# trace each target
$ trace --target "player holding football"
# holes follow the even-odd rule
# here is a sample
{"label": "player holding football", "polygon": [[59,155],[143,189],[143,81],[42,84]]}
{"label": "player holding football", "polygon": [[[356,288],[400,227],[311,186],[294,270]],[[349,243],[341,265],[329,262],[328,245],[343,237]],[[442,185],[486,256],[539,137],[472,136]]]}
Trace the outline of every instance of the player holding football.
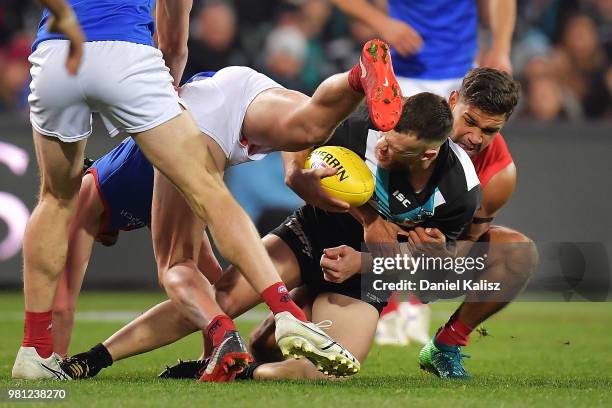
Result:
{"label": "player holding football", "polygon": [[[493,68],[511,73],[510,52],[516,17],[516,0],[430,0],[426,1],[404,0],[390,0],[376,1],[377,6],[384,3],[386,10],[382,10],[367,0],[332,0],[333,4],[349,16],[365,24],[391,45],[395,72],[402,91],[405,96],[427,91],[446,97],[454,90],[459,89],[463,78],[474,65]],[[381,315],[376,340],[378,344],[389,344],[404,345],[410,341],[425,344],[429,337],[430,307],[425,307],[412,297],[410,302],[399,303],[394,295]],[[479,22],[483,29],[482,33],[490,34],[490,47],[484,47],[478,55],[479,43],[484,46],[487,38],[479,40]]]}
{"label": "player holding football", "polygon": [[[355,113],[337,129],[328,144],[346,146],[361,156],[376,177],[378,186],[376,200],[379,211],[401,226],[427,225],[437,235],[453,241],[471,220],[478,203],[478,182],[474,169],[466,153],[448,139],[452,125],[452,117],[447,101],[428,92],[410,98],[405,102],[400,121],[393,131],[378,132],[362,112]],[[307,205],[294,214],[282,225],[262,240],[289,288],[304,285],[312,294],[304,310],[316,320],[328,319],[334,322],[328,331],[336,336],[358,360],[364,360],[369,350],[380,311],[384,303],[362,301],[359,276],[354,276],[344,282],[327,282],[318,262],[326,249],[344,244],[360,248],[364,235],[364,227],[352,215],[329,212]],[[194,331],[194,326],[176,317],[172,302],[168,301],[154,308],[109,338],[104,345],[117,360],[168,344]],[[232,316],[238,315],[262,301],[235,267],[231,267],[216,284],[217,302]],[[339,361],[319,361],[319,367],[301,359],[272,367],[264,366],[257,368],[269,372],[257,378],[326,378],[317,371],[330,372]],[[104,365],[92,361],[93,350],[70,359],[78,370],[96,374]],[[319,178],[302,169],[304,155],[300,151],[301,165],[295,168],[301,180],[307,180],[320,189]],[[414,208],[406,208],[389,193],[395,188],[413,200]],[[191,376],[206,365],[192,366]],[[255,366],[251,366],[246,375],[251,375]],[[281,346],[283,354],[292,353]],[[163,323],[163,331],[157,328]],[[410,168],[410,177],[405,176]]]}
{"label": "player holding football", "polygon": [[[506,306],[519,292],[535,269],[538,259],[536,246],[528,237],[510,228],[492,225],[494,218],[511,197],[516,185],[516,168],[503,137],[499,132],[509,118],[518,100],[519,87],[508,74],[490,68],[478,68],[471,71],[465,78],[459,91],[452,92],[448,100],[455,116],[451,138],[465,150],[474,164],[482,189],[479,208],[470,224],[461,235],[458,245],[458,255],[465,256],[489,246],[486,275],[502,283],[508,291],[489,300],[468,294],[461,305],[448,321],[424,347],[419,356],[421,367],[443,378],[462,378],[468,376],[461,362],[461,347],[468,345],[470,333],[480,324]],[[347,247],[343,247],[334,254],[340,261],[326,260],[339,276],[354,273],[354,266],[358,260],[358,254]]]}
{"label": "player holding football", "polygon": [[[449,99],[454,118],[451,138],[465,149],[472,159],[481,183],[482,193],[478,210],[458,241],[457,256],[482,255],[483,248],[487,250],[486,270],[478,277],[501,283],[503,291],[484,299],[481,293],[467,293],[464,302],[419,354],[419,363],[422,368],[444,378],[464,378],[469,376],[462,365],[461,347],[466,346],[473,329],[506,306],[522,289],[537,265],[537,250],[533,242],[520,233],[505,227],[491,226],[492,219],[511,196],[516,182],[516,170],[504,140],[499,132],[510,116],[518,100],[518,85],[505,73],[493,69],[479,68],[471,71],[465,78],[459,91],[453,92]],[[360,272],[361,257],[357,248],[350,244],[324,250],[320,262],[327,281],[342,282]],[[244,378],[262,379],[298,377],[304,373],[293,369],[298,363],[252,364],[245,372]],[[268,319],[255,332],[250,342],[256,358],[267,360],[273,355],[278,360],[278,351],[271,341],[270,332],[273,327],[273,320]],[[409,234],[412,240],[432,244],[436,242],[436,235],[418,228]],[[294,181],[290,183],[298,193],[313,199],[314,183]],[[165,376],[190,375],[188,368],[197,366],[186,362],[166,371]],[[218,299],[233,291],[223,286],[224,278],[216,285]],[[320,219],[314,228],[315,222],[304,223],[305,231],[317,230]],[[309,264],[301,261],[303,255],[295,255],[300,261],[300,268]],[[384,241],[389,242],[393,237],[387,237]],[[324,201],[323,192],[318,197]],[[299,161],[293,170],[299,169]],[[228,301],[228,306],[235,303]]]}
{"label": "player holding football", "polygon": [[[452,139],[464,147],[473,160],[481,183],[482,191],[479,208],[471,222],[463,232],[459,250],[460,256],[471,252],[472,242],[490,243],[485,275],[503,283],[508,290],[502,297],[510,299],[518,293],[534,269],[537,262],[537,253],[533,242],[519,232],[503,227],[490,227],[491,220],[512,194],[516,180],[516,171],[502,136],[498,133],[511,114],[518,100],[518,86],[508,75],[493,69],[479,68],[470,72],[466,77],[460,90],[452,93],[449,99],[454,115]],[[426,369],[441,377],[467,377],[461,361],[460,347],[467,345],[469,334],[477,325],[504,307],[508,302],[476,300],[476,295],[468,295],[464,302],[430,343],[426,345],[420,355],[420,364]],[[361,260],[356,250],[346,245],[326,250],[320,261],[328,280],[343,281],[359,271]],[[281,363],[259,366],[253,365],[245,372],[256,379],[298,377],[304,374],[305,366]],[[270,355],[278,357],[278,351],[270,341],[269,334],[274,322],[269,319],[261,327],[250,343],[257,358],[270,359]],[[305,179],[301,182],[294,180],[290,183],[297,192],[304,191],[303,197],[323,206],[327,196],[314,182]],[[233,297],[234,284],[223,285],[229,279],[225,278],[216,285],[217,297],[224,309],[236,307],[240,299],[222,300],[225,296]],[[183,362],[165,372],[164,376],[177,377],[193,377],[193,370],[201,367],[203,362]],[[318,220],[303,223],[304,229],[297,236],[304,236],[303,231],[316,231],[320,224]],[[300,261],[300,267],[314,268],[315,257],[308,262]],[[299,260],[303,259],[302,251],[296,248],[294,257]],[[428,235],[417,229],[426,240]],[[352,317],[343,316],[342,319],[351,321]],[[352,339],[358,332],[352,331]],[[351,343],[346,343],[351,351]]]}
{"label": "player holding football", "polygon": [[[221,180],[224,167],[262,158],[268,152],[274,150],[300,150],[326,140],[341,121],[353,110],[363,97],[361,81],[373,81],[377,84],[388,83],[389,101],[393,98],[395,83],[385,45],[378,41],[370,41],[364,48],[363,65],[371,67],[372,74],[364,76],[358,71],[333,76],[323,83],[311,99],[298,92],[287,90],[263,75],[245,67],[228,67],[214,74],[208,73],[197,75],[180,89],[180,95],[190,106],[199,127],[205,134]],[[63,286],[56,304],[56,331],[58,338],[56,351],[62,354],[66,352],[70,336],[74,307],[95,237],[108,240],[121,229],[137,228],[148,224],[151,204],[152,170],[133,140],[128,140],[95,163],[85,176],[78,213],[72,228],[70,259],[64,281],[69,287]],[[201,276],[200,270],[209,274],[219,267],[216,261],[206,268],[194,267],[184,269],[181,275],[172,275],[169,282],[162,281],[166,290],[189,299],[201,298],[210,315],[218,315],[231,322],[219,309],[209,295],[209,282]],[[169,236],[174,246],[192,246],[192,240],[201,238],[204,226],[193,220],[179,224],[164,219]],[[320,354],[327,357],[345,354],[352,360],[351,356],[316,327],[311,327],[324,340]],[[207,337],[216,348],[215,337],[223,339],[224,330],[220,331],[213,321],[206,332]],[[313,173],[320,177],[331,174],[333,171],[321,169]],[[393,117],[393,105],[385,102],[384,107],[390,109],[388,117]],[[211,259],[209,246],[205,245],[204,258]],[[335,205],[345,211],[348,207],[336,200]],[[358,362],[353,362],[349,374],[358,369]],[[100,356],[109,358],[109,354],[100,347]],[[199,261],[196,253],[191,258],[194,265]],[[235,349],[244,349],[244,345],[237,341]],[[358,92],[352,87],[359,85]],[[282,341],[282,333],[277,333]],[[346,366],[337,370],[347,370]]]}
{"label": "player holding football", "polygon": [[[187,57],[188,18],[192,1],[163,0],[156,3],[159,51],[153,47],[154,25],[150,0],[104,1],[85,0],[72,3],[76,17],[81,23],[87,39],[83,61],[76,75],[71,77],[63,65],[69,46],[63,36],[50,33],[45,26],[51,15],[45,9],[30,60],[32,64],[31,94],[29,98],[35,146],[42,176],[40,200],[26,229],[24,240],[24,293],[26,308],[24,338],[11,373],[14,378],[34,379],[47,378],[67,379],[52,348],[52,306],[58,280],[67,260],[69,224],[75,212],[80,184],[84,148],[91,131],[91,112],[99,111],[112,135],[124,131],[132,135],[146,156],[156,167],[152,212],[152,234],[161,282],[169,285],[167,292],[184,314],[202,329],[211,328],[217,333],[233,333],[231,320],[221,315],[215,316],[207,313],[206,300],[200,297],[193,298],[172,291],[172,281],[194,275],[195,265],[191,261],[199,253],[201,229],[191,243],[167,239],[182,223],[208,225],[220,252],[239,267],[278,316],[283,339],[307,339],[320,348],[323,333],[310,328],[302,312],[287,298],[284,287],[268,256],[250,219],[235,201],[220,179],[214,157],[189,113],[181,108],[172,84],[179,82]],[[397,117],[382,108],[383,101],[368,98],[373,117],[383,127],[393,125]],[[390,96],[385,106],[399,110],[399,97]],[[370,71],[368,85],[375,85]],[[224,368],[231,366],[232,360],[228,358]],[[216,346],[228,343],[222,338]]]}

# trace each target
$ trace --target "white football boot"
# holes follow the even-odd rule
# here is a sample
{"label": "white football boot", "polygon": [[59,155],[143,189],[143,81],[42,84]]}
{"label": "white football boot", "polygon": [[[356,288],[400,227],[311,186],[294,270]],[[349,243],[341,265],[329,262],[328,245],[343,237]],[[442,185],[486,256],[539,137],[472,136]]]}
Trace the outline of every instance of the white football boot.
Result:
{"label": "white football boot", "polygon": [[63,371],[59,365],[60,356],[54,352],[49,358],[41,358],[34,347],[25,347],[21,346],[19,350],[12,370],[12,379],[24,379],[33,380],[44,379],[67,380],[71,380],[71,377]]}
{"label": "white football boot", "polygon": [[379,319],[377,326],[375,338],[375,343],[379,345],[407,346],[409,342],[404,327],[405,326],[404,322],[397,311],[393,311],[385,314]]}
{"label": "white football boot", "polygon": [[431,315],[431,309],[429,305],[423,304],[412,304],[408,302],[402,302],[399,307],[398,311],[400,318],[404,325],[404,331],[405,335],[410,341],[422,344],[423,345],[427,344],[431,338],[429,331]]}
{"label": "white football boot", "polygon": [[284,357],[288,358],[292,357],[297,359],[304,357],[311,361],[319,371],[326,375],[341,377],[353,375],[360,371],[360,363],[349,351],[326,334],[320,329],[331,326],[331,321],[323,321],[317,325],[310,322],[303,322],[296,318],[290,312],[282,312],[275,315],[276,328],[275,333],[276,341]]}

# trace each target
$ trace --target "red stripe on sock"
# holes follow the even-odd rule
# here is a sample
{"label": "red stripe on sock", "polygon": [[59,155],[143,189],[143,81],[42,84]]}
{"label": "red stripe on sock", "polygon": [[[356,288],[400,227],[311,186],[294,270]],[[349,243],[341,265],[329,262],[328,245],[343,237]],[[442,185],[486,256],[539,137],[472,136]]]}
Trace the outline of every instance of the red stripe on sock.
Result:
{"label": "red stripe on sock", "polygon": [[264,290],[261,296],[274,315],[281,312],[289,312],[296,318],[302,321],[306,321],[308,320],[301,308],[296,305],[291,298],[287,289],[283,282],[277,282]]}
{"label": "red stripe on sock", "polygon": [[51,326],[52,326],[52,311],[44,312],[30,312],[26,311],[25,313],[24,336],[22,346],[35,348],[40,357],[47,358],[53,353],[53,342]]}
{"label": "red stripe on sock", "polygon": [[219,315],[213,318],[205,330],[205,333],[212,342],[213,347],[218,346],[222,342],[225,335],[227,331],[235,331],[236,328],[232,320],[226,315]]}

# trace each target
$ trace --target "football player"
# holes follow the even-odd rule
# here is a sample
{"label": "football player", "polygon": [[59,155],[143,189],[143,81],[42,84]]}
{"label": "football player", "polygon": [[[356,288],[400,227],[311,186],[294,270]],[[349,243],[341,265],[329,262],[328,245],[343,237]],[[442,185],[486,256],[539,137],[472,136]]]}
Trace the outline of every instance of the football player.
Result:
{"label": "football player", "polygon": [[[351,72],[333,76],[324,82],[311,98],[298,92],[287,90],[265,76],[245,67],[229,67],[218,72],[197,75],[179,90],[179,94],[189,105],[207,144],[212,161],[208,168],[221,183],[224,167],[259,159],[272,150],[300,150],[326,140],[342,120],[364,99],[364,88],[368,89],[366,99],[372,119],[380,127],[387,128],[399,119],[401,108],[401,94],[394,79],[387,45],[374,39],[365,45],[361,61]],[[86,175],[77,217],[72,227],[71,252],[64,281],[71,284],[57,298],[57,322],[55,330],[61,340],[57,344],[57,351],[65,354],[69,341],[74,307],[94,239],[107,240],[117,234],[118,230],[136,228],[148,225],[151,205],[152,169],[132,139],[127,141],[95,163]],[[209,292],[210,285],[200,272],[199,258],[204,224],[196,220],[186,206],[175,202],[171,212],[157,222],[160,236],[155,237],[167,251],[156,251],[161,283],[184,318],[204,329],[205,335],[215,349],[215,361],[201,377],[205,380],[229,380],[239,368],[227,370],[239,359],[247,360],[246,350],[238,335],[232,322],[216,305]],[[351,366],[348,375],[358,370],[359,364],[350,354],[317,327],[309,323],[290,323],[278,324],[277,338],[291,349],[293,342],[308,343],[319,352],[307,355],[316,362],[324,357],[348,356]],[[258,280],[248,279],[277,316],[282,318],[288,311],[306,321],[301,310],[290,300],[285,285],[276,284],[266,288]],[[88,375],[88,371],[79,371],[70,361],[62,365],[73,378]],[[108,361],[113,351],[98,347],[94,351],[99,358]],[[347,211],[348,205],[337,200],[328,204],[337,211]],[[181,264],[166,271],[168,259],[180,255]],[[311,172],[318,179],[334,172],[322,169]],[[328,370],[331,374],[344,374],[347,365]],[[207,269],[209,274],[219,267],[215,260]],[[168,206],[163,195],[159,199],[159,207]],[[203,257],[212,258],[206,245]],[[299,349],[292,354],[306,353]],[[226,223],[232,224],[231,216]]]}
{"label": "football player", "polygon": [[[427,92],[406,99],[400,121],[393,130],[386,132],[377,131],[363,110],[351,115],[335,132],[327,144],[348,147],[363,158],[376,178],[376,206],[394,225],[415,226],[443,241],[454,241],[471,220],[478,204],[479,188],[475,171],[466,153],[448,138],[452,127],[452,115],[447,102],[440,97]],[[334,323],[326,329],[361,362],[367,356],[375,331],[379,313],[385,301],[363,299],[361,295],[361,281],[358,275],[337,280],[322,269],[319,263],[327,248],[348,245],[359,251],[364,238],[377,231],[361,224],[352,214],[329,212],[308,204],[288,218],[284,223],[263,239],[264,245],[289,288],[304,286],[309,292],[304,311],[315,320],[328,320]],[[104,347],[115,361],[171,343],[194,331],[196,327],[179,318],[171,300],[155,307],[116,333],[97,348]],[[338,359],[320,359],[314,365],[311,361],[299,360],[273,365],[250,365],[244,375],[251,377],[257,366],[257,378],[323,378],[338,366],[353,364],[348,354]],[[215,285],[217,302],[231,316],[237,316],[262,301],[248,282],[240,276],[238,269],[232,266]],[[306,152],[299,152],[286,177],[311,191],[310,187],[321,190],[320,181],[302,169]],[[95,347],[91,351],[79,354],[70,359],[76,370],[95,374],[112,361],[94,361]],[[411,200],[408,209],[390,193],[397,189]],[[192,378],[200,370],[206,370],[208,363],[190,364]],[[318,353],[307,344],[300,344],[308,355]],[[293,353],[281,345],[282,354]]]}

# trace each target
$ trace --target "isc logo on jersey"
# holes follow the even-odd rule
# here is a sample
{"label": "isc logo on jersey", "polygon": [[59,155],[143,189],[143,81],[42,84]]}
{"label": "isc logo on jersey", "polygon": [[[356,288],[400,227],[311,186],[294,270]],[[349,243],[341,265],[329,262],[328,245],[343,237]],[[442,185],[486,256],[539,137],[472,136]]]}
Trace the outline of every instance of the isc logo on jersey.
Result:
{"label": "isc logo on jersey", "polygon": [[352,207],[357,207],[366,203],[372,196],[374,189],[374,179],[370,171],[367,166],[359,156],[350,150],[343,147],[335,146],[324,146],[314,150],[308,157],[305,164],[305,169],[314,169],[324,167],[329,167],[337,169],[336,175],[322,179],[321,182],[322,187],[331,195],[347,202]]}

